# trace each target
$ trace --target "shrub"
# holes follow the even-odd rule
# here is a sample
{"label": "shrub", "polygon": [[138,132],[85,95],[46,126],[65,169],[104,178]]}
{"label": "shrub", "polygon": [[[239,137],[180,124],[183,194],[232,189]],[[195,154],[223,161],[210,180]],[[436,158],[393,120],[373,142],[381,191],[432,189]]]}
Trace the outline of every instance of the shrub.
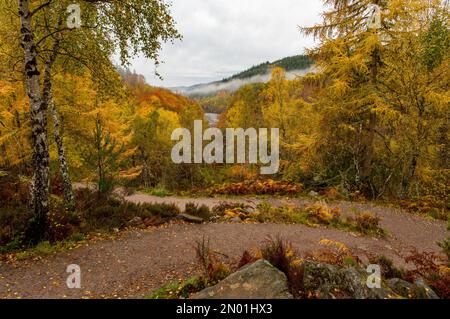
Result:
{"label": "shrub", "polygon": [[344,265],[348,266],[355,267],[358,265],[357,261],[351,256],[347,256],[346,258],[345,256],[343,263],[344,261]]}
{"label": "shrub", "polygon": [[41,255],[46,255],[51,254],[54,250],[52,245],[48,241],[45,241],[41,242],[34,248],[37,253]]}
{"label": "shrub", "polygon": [[297,259],[290,243],[283,240],[280,236],[275,238],[269,238],[265,245],[260,248],[261,256],[268,261],[275,267],[282,271],[287,277],[291,293],[295,296],[300,296],[303,286],[303,270],[301,260]]}
{"label": "shrub", "polygon": [[0,245],[5,245],[12,241],[13,241],[20,237],[27,228],[27,222],[31,217],[30,213],[26,206],[21,207],[0,207]]}
{"label": "shrub", "polygon": [[211,251],[209,243],[209,239],[205,239],[204,236],[201,241],[196,241],[196,256],[198,261],[201,266],[203,274],[202,277],[206,286],[213,285],[227,277],[230,273],[230,268],[226,265],[218,260],[217,253]]}
{"label": "shrub", "polygon": [[62,241],[67,238],[73,233],[74,227],[70,222],[76,222],[73,217],[71,217],[69,212],[63,209],[59,209],[50,212],[48,216],[49,228],[49,239],[52,244],[58,241]]}
{"label": "shrub", "polygon": [[245,250],[238,264],[238,269],[239,269],[245,266],[253,263],[260,259],[258,258],[249,252],[250,251]]}
{"label": "shrub", "polygon": [[383,256],[378,256],[374,258],[370,258],[370,262],[373,264],[378,264],[381,268],[382,273],[383,277],[388,279],[391,278],[401,278],[405,275],[405,271],[394,266],[394,264],[392,260],[387,257],[382,255]]}
{"label": "shrub", "polygon": [[32,216],[28,206],[29,190],[28,182],[16,175],[2,172],[0,175],[0,246],[4,246],[0,249],[4,251],[14,250],[20,246],[23,235],[28,226],[28,222]]}
{"label": "shrub", "polygon": [[339,191],[337,188],[333,187],[329,187],[322,191],[321,194],[327,198],[331,200],[343,199],[344,197]]}
{"label": "shrub", "polygon": [[251,194],[258,195],[295,195],[299,193],[302,189],[302,185],[290,182],[282,181],[265,180],[265,181],[258,180],[256,181],[249,181],[238,183],[234,183],[217,186],[211,188],[207,191],[212,194],[231,195],[247,195]]}
{"label": "shrub", "polygon": [[74,243],[84,241],[86,238],[85,234],[81,233],[75,233],[77,234],[73,234],[69,239],[70,242],[76,242]]}
{"label": "shrub", "polygon": [[151,294],[145,297],[145,299],[174,299],[189,298],[191,294],[198,292],[206,288],[202,279],[198,277],[193,277],[181,283],[172,283],[165,286],[155,291]]}
{"label": "shrub", "polygon": [[289,206],[275,207],[267,203],[263,203],[257,206],[258,213],[255,215],[255,219],[260,223],[271,222],[277,223],[296,224],[300,224],[313,225],[307,218],[306,214],[298,208],[293,206]]}
{"label": "shrub", "polygon": [[154,196],[161,197],[165,197],[169,195],[170,194],[168,190],[163,187],[157,187],[152,190],[151,193]]}
{"label": "shrub", "polygon": [[410,211],[424,215],[427,215],[435,219],[445,220],[449,218],[448,211],[448,200],[444,190],[444,194],[439,195],[437,191],[432,195],[421,196],[420,198],[407,199],[399,202],[401,207]]}
{"label": "shrub", "polygon": [[248,205],[241,203],[233,203],[223,202],[213,207],[212,210],[213,213],[218,216],[223,216],[228,211],[239,212],[247,216],[252,208],[250,205]]}
{"label": "shrub", "polygon": [[199,205],[192,203],[186,203],[185,213],[196,217],[199,217],[205,220],[209,220],[211,216],[211,214],[210,210],[208,206],[204,205],[199,206]]}
{"label": "shrub", "polygon": [[317,202],[307,207],[306,206],[305,210],[308,215],[309,218],[311,218],[320,224],[324,224],[329,225],[334,220],[339,220],[340,216],[340,209],[338,208],[330,208],[326,203],[322,202]]}
{"label": "shrub", "polygon": [[140,217],[145,218],[150,218],[153,216],[159,216],[163,218],[171,218],[175,217],[180,214],[180,209],[174,204],[167,204],[163,203],[159,204],[154,203],[156,204],[142,204],[137,206],[138,213],[136,214]]}
{"label": "shrub", "polygon": [[80,230],[83,232],[95,231],[99,229],[108,230],[125,227],[129,221],[135,217],[140,217],[143,219],[159,217],[164,221],[177,216],[180,212],[179,208],[174,204],[157,203],[155,204],[146,203],[142,204],[137,204],[129,202],[124,202],[120,200],[104,196],[99,196],[99,194],[90,190],[85,189],[77,191],[77,210],[80,211],[83,226]]}
{"label": "shrub", "polygon": [[450,269],[445,265],[439,262],[439,256],[433,253],[427,252],[418,252],[417,250],[413,250],[405,259],[406,263],[411,263],[415,268],[409,271],[404,276],[407,280],[412,281],[418,277],[424,278],[428,285],[430,285],[441,298],[450,299]]}
{"label": "shrub", "polygon": [[125,217],[123,210],[119,207],[104,205],[103,206],[95,207],[88,211],[84,212],[84,215],[86,222],[89,226],[90,231],[99,229],[110,230],[114,228],[120,228],[124,226],[127,221],[131,219],[130,216]]}
{"label": "shrub", "polygon": [[374,215],[373,213],[367,211],[360,214],[353,218],[350,218],[349,221],[355,226],[356,230],[364,234],[376,234],[383,235],[384,231],[379,227],[380,218]]}
{"label": "shrub", "polygon": [[344,244],[339,242],[327,239],[323,239],[318,243],[326,248],[312,252],[306,254],[307,258],[318,261],[324,263],[333,264],[343,266],[351,266],[355,264],[359,264],[360,261],[357,256],[354,255]]}

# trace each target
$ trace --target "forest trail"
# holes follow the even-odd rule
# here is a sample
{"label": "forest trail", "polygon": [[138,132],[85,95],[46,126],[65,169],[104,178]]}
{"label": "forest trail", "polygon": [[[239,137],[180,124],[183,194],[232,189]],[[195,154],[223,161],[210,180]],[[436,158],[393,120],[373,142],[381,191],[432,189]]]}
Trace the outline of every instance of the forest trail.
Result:
{"label": "forest trail", "polygon": [[[296,251],[304,252],[322,248],[317,242],[325,238],[343,243],[364,259],[367,253],[374,253],[392,258],[397,263],[403,263],[401,256],[406,254],[414,247],[420,251],[439,252],[440,250],[436,243],[448,236],[445,222],[429,220],[393,209],[367,204],[339,202],[329,205],[341,207],[347,215],[355,211],[370,210],[382,218],[381,226],[390,233],[386,239],[363,237],[330,228],[313,228],[301,225],[257,224],[218,224],[212,223],[199,225],[176,223],[172,223],[162,227],[128,231],[120,234],[117,239],[96,242],[76,249],[52,255],[36,261],[23,261],[15,265],[0,263],[0,298],[92,298],[96,297],[127,298],[140,298],[165,284],[192,276],[199,271],[195,259],[194,242],[205,236],[209,237],[212,249],[226,255],[233,262],[237,261],[244,250],[259,246],[270,236],[280,235],[291,242]],[[136,194],[125,198],[134,202],[153,202],[176,203],[181,209],[188,201],[211,207],[222,201],[245,202],[256,205],[260,200],[251,199],[227,200],[208,198],[187,198],[167,197],[163,198],[142,194]],[[71,264],[78,264],[81,268],[81,289],[68,289],[66,285],[66,267]],[[275,205],[288,204],[306,204],[309,200],[291,199],[272,199],[268,201]]]}

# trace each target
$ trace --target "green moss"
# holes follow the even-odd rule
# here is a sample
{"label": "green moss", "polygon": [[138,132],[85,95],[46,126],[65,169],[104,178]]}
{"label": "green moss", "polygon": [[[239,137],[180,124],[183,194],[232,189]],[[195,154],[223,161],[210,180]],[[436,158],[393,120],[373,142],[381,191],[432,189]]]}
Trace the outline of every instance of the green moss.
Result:
{"label": "green moss", "polygon": [[356,267],[358,265],[356,260],[353,257],[349,256],[344,259],[344,264],[348,266]]}
{"label": "green moss", "polygon": [[162,187],[157,187],[159,188],[154,188],[151,192],[152,195],[154,196],[161,197],[165,197],[170,195],[169,191]]}
{"label": "green moss", "polygon": [[34,252],[39,255],[46,256],[44,255],[49,255],[60,250],[61,246],[62,247],[60,243],[59,243],[56,245],[51,245],[50,242],[46,241],[42,241],[44,242],[40,242],[37,246],[36,245],[33,249]]}
{"label": "green moss", "polygon": [[183,282],[171,283],[162,287],[150,294],[144,297],[146,299],[179,299],[188,298],[192,294],[200,291],[205,288],[204,280],[198,277],[193,277]]}

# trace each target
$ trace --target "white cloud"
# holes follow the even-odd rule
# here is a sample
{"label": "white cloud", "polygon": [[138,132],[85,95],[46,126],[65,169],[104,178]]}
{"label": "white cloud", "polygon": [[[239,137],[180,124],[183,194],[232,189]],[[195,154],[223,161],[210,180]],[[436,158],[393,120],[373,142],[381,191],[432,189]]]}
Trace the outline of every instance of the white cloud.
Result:
{"label": "white cloud", "polygon": [[273,61],[280,58],[301,53],[307,48],[313,46],[313,39],[304,37],[298,30],[298,25],[307,26],[320,21],[320,13],[322,9],[321,1],[299,0],[172,0],[172,13],[177,24],[177,28],[184,38],[174,44],[165,44],[161,53],[161,59],[165,62],[157,69],[165,80],[159,81],[154,75],[154,66],[152,62],[143,58],[135,58],[131,68],[144,75],[150,84],[167,87],[189,85],[219,80],[254,65],[267,61]]}

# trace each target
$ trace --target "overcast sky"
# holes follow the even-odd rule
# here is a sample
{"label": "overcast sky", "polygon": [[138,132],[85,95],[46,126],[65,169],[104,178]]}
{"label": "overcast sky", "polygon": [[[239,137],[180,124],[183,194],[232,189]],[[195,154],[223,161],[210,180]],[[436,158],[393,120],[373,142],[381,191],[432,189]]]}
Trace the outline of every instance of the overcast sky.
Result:
{"label": "overcast sky", "polygon": [[137,58],[133,61],[131,69],[145,76],[148,83],[152,85],[165,87],[184,86],[208,82],[221,79],[265,61],[273,61],[284,57],[303,53],[305,48],[313,46],[313,39],[304,37],[298,30],[298,25],[307,26],[320,21],[320,13],[322,9],[322,1],[315,0],[172,0],[171,12],[183,37],[182,41],[178,41],[174,44],[165,44],[161,53],[161,59],[165,62],[157,69],[165,80],[159,81],[154,75],[154,63],[142,58]]}

